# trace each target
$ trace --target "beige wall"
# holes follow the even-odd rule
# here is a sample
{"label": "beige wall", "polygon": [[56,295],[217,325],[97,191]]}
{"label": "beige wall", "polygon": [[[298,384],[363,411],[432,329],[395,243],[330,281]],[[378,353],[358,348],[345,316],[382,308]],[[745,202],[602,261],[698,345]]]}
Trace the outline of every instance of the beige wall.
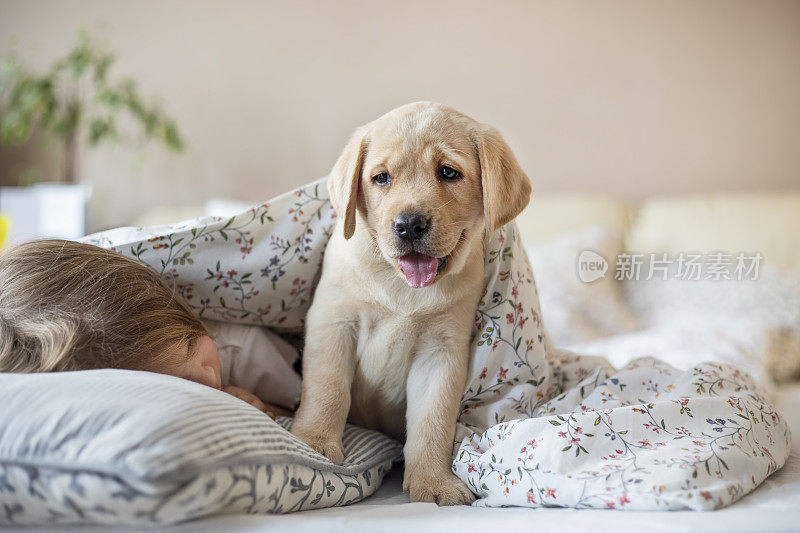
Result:
{"label": "beige wall", "polygon": [[[101,152],[85,157],[84,176],[94,187],[94,226],[119,225],[150,206],[194,204],[213,194],[258,201],[327,173],[351,130],[395,106],[419,99],[440,100],[501,129],[534,182],[534,194],[558,191],[608,193],[636,200],[646,195],[725,190],[800,188],[800,1],[608,1],[604,2],[372,1],[64,1],[0,0],[0,51],[7,50],[15,35],[19,55],[40,67],[74,41],[75,27],[105,25],[105,35],[119,53],[118,73],[136,75],[145,93],[159,95],[177,119],[190,148],[177,157],[149,149],[142,161],[125,154]],[[3,150],[0,169],[7,172],[14,160]]]}

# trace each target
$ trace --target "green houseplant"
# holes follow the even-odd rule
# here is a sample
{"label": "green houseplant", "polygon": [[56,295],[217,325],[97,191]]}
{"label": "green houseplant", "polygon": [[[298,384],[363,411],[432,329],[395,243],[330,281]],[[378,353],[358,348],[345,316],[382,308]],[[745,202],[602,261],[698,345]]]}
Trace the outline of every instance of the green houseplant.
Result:
{"label": "green houseplant", "polygon": [[[109,74],[116,60],[115,54],[85,32],[79,32],[77,44],[64,56],[58,59],[42,74],[35,73],[21,65],[13,54],[0,59],[0,145],[17,147],[28,143],[34,135],[54,138],[63,152],[63,167],[59,176],[52,176],[48,182],[16,187],[0,187],[0,216],[9,226],[8,245],[42,237],[77,238],[85,233],[86,201],[89,189],[80,177],[79,156],[84,147],[92,148],[102,144],[139,148],[148,143],[160,144],[172,151],[180,151],[184,144],[174,121],[155,103],[146,101],[140,93],[136,81],[131,78],[114,78]],[[21,174],[16,177],[21,186],[33,181]]]}
{"label": "green houseplant", "polygon": [[77,45],[63,57],[57,59],[44,74],[36,74],[23,67],[14,56],[5,57],[0,66],[0,142],[8,146],[18,146],[27,142],[36,131],[48,132],[59,140],[64,152],[63,174],[59,181],[75,184],[78,180],[78,158],[82,144],[94,147],[103,143],[139,147],[149,142],[156,142],[173,151],[180,151],[184,144],[174,121],[165,114],[158,105],[146,102],[139,92],[137,84],[132,78],[112,80],[108,74],[116,59],[115,54],[94,40],[85,32],[80,32]]}

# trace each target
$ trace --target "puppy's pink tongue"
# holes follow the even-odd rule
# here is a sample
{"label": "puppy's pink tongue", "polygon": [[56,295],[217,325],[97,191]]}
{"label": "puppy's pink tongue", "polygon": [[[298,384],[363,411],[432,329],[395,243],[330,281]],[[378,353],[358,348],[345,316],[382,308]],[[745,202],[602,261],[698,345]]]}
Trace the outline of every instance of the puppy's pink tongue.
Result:
{"label": "puppy's pink tongue", "polygon": [[438,266],[438,262],[437,258],[415,252],[411,252],[398,259],[399,265],[407,280],[408,285],[414,288],[420,288],[430,285],[433,281],[436,275]]}

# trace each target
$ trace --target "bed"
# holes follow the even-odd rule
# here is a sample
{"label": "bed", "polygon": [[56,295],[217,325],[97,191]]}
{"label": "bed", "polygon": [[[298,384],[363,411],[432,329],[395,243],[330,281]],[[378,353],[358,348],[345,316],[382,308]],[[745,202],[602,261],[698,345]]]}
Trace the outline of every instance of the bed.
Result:
{"label": "bed", "polygon": [[[417,533],[443,533],[470,530],[517,531],[590,531],[596,533],[626,531],[673,532],[680,531],[722,531],[730,533],[760,531],[799,531],[800,524],[800,443],[795,442],[789,460],[784,467],[751,494],[735,505],[717,511],[705,512],[678,511],[668,512],[619,512],[600,510],[493,508],[441,508],[429,503],[410,503],[401,489],[402,471],[396,468],[388,475],[380,489],[370,498],[349,507],[318,510],[291,515],[271,516],[254,516],[240,515],[207,519],[178,526],[165,530],[175,533],[209,533],[221,531],[240,533],[271,532],[323,532],[376,533],[392,531],[407,531]],[[779,387],[776,394],[778,406],[789,420],[794,434],[800,436],[800,385]]]}
{"label": "bed", "polygon": [[[459,507],[440,508],[430,503],[409,503],[408,498],[402,491],[402,469],[394,467],[375,494],[353,505],[282,515],[229,515],[206,518],[170,527],[150,529],[173,533],[211,533],[318,532],[376,533],[394,531],[408,531],[416,533],[447,533],[467,530],[526,531],[532,528],[542,531],[554,530],[603,532],[632,531],[673,532],[682,531],[717,531],[730,533],[760,531],[800,531],[800,443],[794,442],[790,457],[785,466],[751,494],[735,505],[717,511],[703,512],[620,512],[601,510],[544,509]],[[777,405],[786,415],[794,434],[800,434],[800,384],[777,387],[775,394]],[[57,529],[36,527],[43,533],[61,531],[107,531],[108,527]],[[23,532],[33,529],[8,529]],[[137,529],[124,528],[119,531],[133,531]]]}
{"label": "bed", "polygon": [[[622,366],[635,355],[654,354],[682,369],[691,366],[700,358],[736,364],[769,385],[775,403],[795,434],[800,433],[800,384],[773,384],[774,378],[792,377],[799,354],[791,347],[775,354],[767,350],[772,333],[778,330],[794,335],[800,327],[798,289],[800,257],[800,193],[776,195],[725,195],[647,201],[638,211],[616,200],[576,197],[537,198],[518,221],[536,273],[545,320],[556,343],[582,353],[607,356],[615,366]],[[353,505],[281,515],[230,515],[210,517],[156,530],[180,532],[254,531],[460,531],[471,528],[595,531],[637,529],[652,531],[800,531],[800,443],[793,441],[791,454],[784,467],[748,496],[732,506],[714,512],[621,512],[595,510],[457,507],[439,508],[433,504],[410,503],[402,491],[402,465],[395,465],[374,494]],[[685,250],[712,252],[716,250],[758,252],[767,258],[759,281],[742,285],[689,284],[655,280],[614,281],[612,257],[635,249],[675,255]],[[607,275],[596,283],[581,282],[576,271],[576,256],[588,249],[611,261]]]}

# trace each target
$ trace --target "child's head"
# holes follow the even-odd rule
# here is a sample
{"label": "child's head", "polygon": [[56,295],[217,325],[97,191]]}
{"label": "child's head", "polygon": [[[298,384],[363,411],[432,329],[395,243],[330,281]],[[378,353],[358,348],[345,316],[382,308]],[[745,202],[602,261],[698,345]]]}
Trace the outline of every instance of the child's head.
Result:
{"label": "child's head", "polygon": [[216,387],[220,386],[219,355],[204,326],[192,313],[187,304],[157,274],[141,263],[117,253],[87,244],[58,240],[45,240],[23,244],[0,255],[0,372],[40,372],[108,368],[119,368],[167,373]]}

